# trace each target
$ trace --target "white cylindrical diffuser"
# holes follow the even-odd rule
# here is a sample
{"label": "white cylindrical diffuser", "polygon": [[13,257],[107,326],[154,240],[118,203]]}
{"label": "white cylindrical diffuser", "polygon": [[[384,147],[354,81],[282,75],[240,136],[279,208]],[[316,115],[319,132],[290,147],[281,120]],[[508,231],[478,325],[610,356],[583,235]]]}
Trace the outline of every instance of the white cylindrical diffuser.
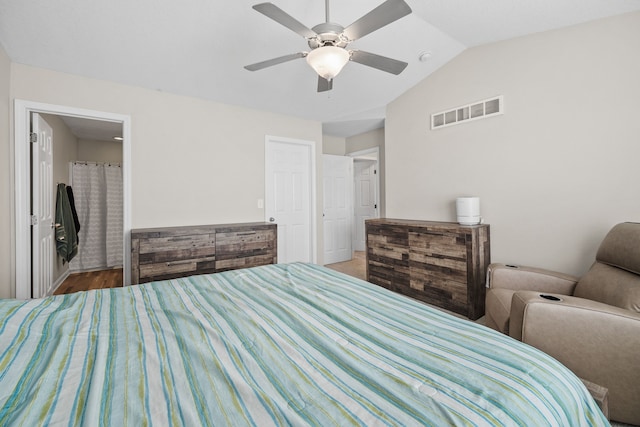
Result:
{"label": "white cylindrical diffuser", "polygon": [[459,224],[464,225],[475,225],[480,224],[482,220],[480,214],[480,204],[479,197],[460,197],[456,199],[456,204],[457,220]]}

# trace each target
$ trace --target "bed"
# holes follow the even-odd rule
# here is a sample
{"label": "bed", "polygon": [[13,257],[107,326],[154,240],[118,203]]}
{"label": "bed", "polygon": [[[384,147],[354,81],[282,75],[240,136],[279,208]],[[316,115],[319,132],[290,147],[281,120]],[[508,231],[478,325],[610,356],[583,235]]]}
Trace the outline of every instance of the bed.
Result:
{"label": "bed", "polygon": [[28,301],[0,300],[0,425],[92,425],[141,426],[145,425],[314,426],[518,425],[523,426],[604,426],[609,424],[579,379],[556,361],[537,350],[475,323],[460,319],[377,286],[316,265],[292,263],[195,276],[116,289],[92,291]]}

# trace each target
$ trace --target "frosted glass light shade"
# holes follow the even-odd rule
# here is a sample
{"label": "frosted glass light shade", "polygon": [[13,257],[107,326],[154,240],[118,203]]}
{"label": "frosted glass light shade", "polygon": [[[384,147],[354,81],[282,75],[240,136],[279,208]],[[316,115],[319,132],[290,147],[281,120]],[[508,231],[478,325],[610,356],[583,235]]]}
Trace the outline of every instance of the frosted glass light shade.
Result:
{"label": "frosted glass light shade", "polygon": [[350,56],[348,51],[342,48],[331,46],[324,46],[315,49],[308,53],[306,59],[308,63],[317,73],[320,76],[327,80],[331,80],[339,73],[349,60]]}

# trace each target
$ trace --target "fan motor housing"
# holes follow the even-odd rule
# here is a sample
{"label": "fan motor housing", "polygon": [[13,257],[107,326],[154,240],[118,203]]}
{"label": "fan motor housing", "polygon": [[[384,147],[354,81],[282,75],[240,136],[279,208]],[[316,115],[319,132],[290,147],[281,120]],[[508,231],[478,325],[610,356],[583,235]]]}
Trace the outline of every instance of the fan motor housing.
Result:
{"label": "fan motor housing", "polygon": [[321,23],[312,28],[313,31],[317,33],[317,37],[308,39],[308,44],[311,49],[329,45],[343,48],[347,46],[350,41],[345,37],[343,35],[344,27],[338,24],[332,23]]}

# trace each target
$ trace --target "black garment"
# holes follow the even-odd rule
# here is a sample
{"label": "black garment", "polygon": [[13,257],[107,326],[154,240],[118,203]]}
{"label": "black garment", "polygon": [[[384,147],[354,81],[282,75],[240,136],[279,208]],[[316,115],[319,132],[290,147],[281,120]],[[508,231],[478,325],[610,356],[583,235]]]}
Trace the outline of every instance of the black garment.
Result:
{"label": "black garment", "polygon": [[57,189],[55,219],[55,230],[56,248],[57,252],[63,260],[63,263],[71,261],[78,251],[78,244],[77,233],[74,224],[67,191],[65,189],[66,185],[63,183],[58,183]]}
{"label": "black garment", "polygon": [[66,186],[66,190],[67,192],[71,210],[74,223],[76,232],[76,235],[80,230],[80,225],[77,213],[75,206],[75,203],[72,189],[70,186]]}

